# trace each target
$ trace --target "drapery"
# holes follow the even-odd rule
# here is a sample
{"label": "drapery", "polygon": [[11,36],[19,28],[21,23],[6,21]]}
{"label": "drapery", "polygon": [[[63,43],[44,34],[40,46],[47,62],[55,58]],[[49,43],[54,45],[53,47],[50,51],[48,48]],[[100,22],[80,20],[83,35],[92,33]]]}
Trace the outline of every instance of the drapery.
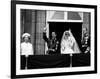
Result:
{"label": "drapery", "polygon": [[[54,68],[65,67],[69,67],[70,65],[70,57],[67,53],[66,55],[37,55],[29,56],[27,60],[28,60],[27,63],[27,68],[30,69],[43,68]],[[25,59],[26,61],[25,56],[22,56],[21,59],[22,60],[21,63],[21,69],[25,69]]]}
{"label": "drapery", "polygon": [[[49,68],[55,68],[66,67],[70,67],[70,55],[68,54],[63,54],[61,55],[37,55],[29,56],[27,60],[28,61],[27,64],[27,68],[30,69],[34,69]],[[91,59],[90,61],[91,56],[90,55],[92,54],[88,53],[86,54],[73,54],[72,58],[71,56],[72,60],[72,67],[88,66],[90,66],[90,63]],[[21,69],[25,69],[25,68],[26,62],[25,64],[26,60],[25,56],[21,56]]]}

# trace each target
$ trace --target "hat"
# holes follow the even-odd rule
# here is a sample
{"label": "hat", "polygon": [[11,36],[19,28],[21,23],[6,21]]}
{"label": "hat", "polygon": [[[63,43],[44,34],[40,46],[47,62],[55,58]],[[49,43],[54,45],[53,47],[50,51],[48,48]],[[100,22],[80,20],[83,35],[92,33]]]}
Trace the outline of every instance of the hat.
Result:
{"label": "hat", "polygon": [[30,34],[28,33],[24,33],[22,36],[22,38],[26,36],[30,37]]}

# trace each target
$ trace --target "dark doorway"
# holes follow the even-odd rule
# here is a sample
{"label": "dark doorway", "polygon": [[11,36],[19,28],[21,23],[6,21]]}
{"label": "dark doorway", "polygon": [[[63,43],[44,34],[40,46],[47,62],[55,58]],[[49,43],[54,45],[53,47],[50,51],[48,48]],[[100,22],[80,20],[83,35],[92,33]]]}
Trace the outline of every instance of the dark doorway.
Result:
{"label": "dark doorway", "polygon": [[50,31],[49,32],[51,38],[51,32],[55,31],[57,35],[57,37],[60,43],[63,33],[64,33],[64,31],[71,29],[71,31],[76,40],[78,44],[80,49],[81,49],[81,45],[82,31],[82,23],[70,22],[49,22],[49,27]]}

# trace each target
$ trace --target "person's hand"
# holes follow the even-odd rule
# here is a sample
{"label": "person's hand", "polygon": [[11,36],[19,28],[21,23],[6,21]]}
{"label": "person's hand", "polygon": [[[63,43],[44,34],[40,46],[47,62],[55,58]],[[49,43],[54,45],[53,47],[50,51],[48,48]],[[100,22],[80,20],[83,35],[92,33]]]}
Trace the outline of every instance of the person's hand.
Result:
{"label": "person's hand", "polygon": [[66,50],[65,49],[65,47],[62,47],[62,51]]}
{"label": "person's hand", "polygon": [[56,51],[53,49],[49,49],[49,51]]}
{"label": "person's hand", "polygon": [[68,30],[71,32],[71,29]]}
{"label": "person's hand", "polygon": [[47,28],[45,26],[44,31],[45,33],[47,29]]}
{"label": "person's hand", "polygon": [[25,55],[26,58],[28,58],[28,55]]}

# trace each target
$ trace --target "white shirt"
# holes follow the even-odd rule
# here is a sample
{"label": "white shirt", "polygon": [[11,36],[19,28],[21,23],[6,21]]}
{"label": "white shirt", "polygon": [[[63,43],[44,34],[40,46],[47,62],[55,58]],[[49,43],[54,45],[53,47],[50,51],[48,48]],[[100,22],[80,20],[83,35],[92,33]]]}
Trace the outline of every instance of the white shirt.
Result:
{"label": "white shirt", "polygon": [[22,43],[21,44],[21,55],[26,55],[24,56],[33,55],[33,48],[32,44],[28,42],[29,43],[24,42]]}

